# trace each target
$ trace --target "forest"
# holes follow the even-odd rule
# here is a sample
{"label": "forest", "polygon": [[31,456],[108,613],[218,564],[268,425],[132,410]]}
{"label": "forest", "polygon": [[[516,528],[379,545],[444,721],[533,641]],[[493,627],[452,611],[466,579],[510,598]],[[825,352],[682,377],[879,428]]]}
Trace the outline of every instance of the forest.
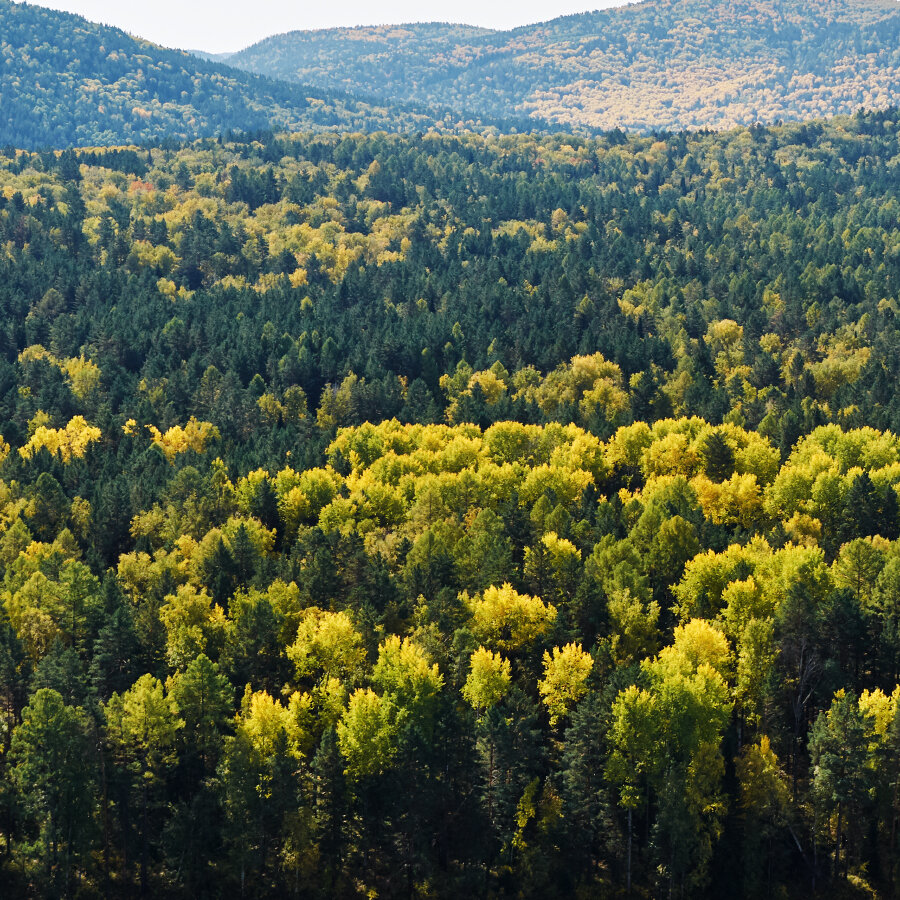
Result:
{"label": "forest", "polygon": [[900,103],[900,14],[895,0],[782,0],[644,0],[503,31],[488,31],[440,23],[292,32],[270,37],[227,58],[229,65],[281,79],[370,94],[390,100],[403,97],[429,105],[464,110],[487,117],[527,116],[576,131],[621,128],[640,131],[722,128],[854,113],[858,108],[881,109]]}
{"label": "forest", "polygon": [[0,153],[0,880],[3,897],[798,897],[896,897],[900,878],[900,400],[900,112],[887,110],[800,124],[646,136],[224,133],[190,143]]}
{"label": "forest", "polygon": [[[402,90],[393,99],[375,101],[357,96],[359,89],[339,90],[289,84],[244,72],[177,50],[166,49],[107,26],[96,24],[74,15],[11,0],[0,0],[0,144],[26,149],[63,148],[167,140],[190,140],[231,130],[246,132],[269,128],[297,131],[348,131],[481,130],[500,125],[507,131],[516,130],[525,115],[512,112],[486,123],[477,116],[449,112],[440,105],[437,112],[405,103]],[[538,121],[527,127],[542,127]]]}

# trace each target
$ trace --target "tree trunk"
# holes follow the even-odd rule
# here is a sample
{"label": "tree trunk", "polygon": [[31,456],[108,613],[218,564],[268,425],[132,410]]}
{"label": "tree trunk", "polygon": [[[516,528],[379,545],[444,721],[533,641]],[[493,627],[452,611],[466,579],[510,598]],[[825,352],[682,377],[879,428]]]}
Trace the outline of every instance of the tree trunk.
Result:
{"label": "tree trunk", "polygon": [[489,761],[488,784],[488,793],[489,821],[493,829],[494,825],[493,804],[494,761],[495,750],[492,736],[489,747]]}
{"label": "tree trunk", "polygon": [[836,833],[836,842],[833,865],[833,880],[837,879],[839,872],[841,849],[842,827],[842,816],[843,810],[842,803],[838,804],[838,813]]}
{"label": "tree trunk", "polygon": [[102,742],[98,734],[98,750],[100,770],[102,799],[101,797],[104,842],[103,857],[103,878],[106,895],[110,894],[110,874],[109,867],[110,845],[109,810],[108,788],[105,764],[105,755],[103,751]]}
{"label": "tree trunk", "polygon": [[141,896],[147,896],[148,892],[148,825],[149,813],[148,809],[149,805],[148,789],[145,778],[142,790],[142,821],[140,875],[140,890]]}
{"label": "tree trunk", "polygon": [[627,848],[627,864],[626,887],[627,893],[631,895],[632,863],[632,844],[633,840],[632,829],[632,820],[633,812],[630,806],[628,812],[628,823],[627,827],[628,831]]}
{"label": "tree trunk", "polygon": [[900,789],[900,779],[895,779],[893,794],[892,814],[890,848],[889,874],[889,884],[893,890],[896,879],[896,845],[898,814],[898,802],[900,802],[900,796],[898,796],[898,789]]}

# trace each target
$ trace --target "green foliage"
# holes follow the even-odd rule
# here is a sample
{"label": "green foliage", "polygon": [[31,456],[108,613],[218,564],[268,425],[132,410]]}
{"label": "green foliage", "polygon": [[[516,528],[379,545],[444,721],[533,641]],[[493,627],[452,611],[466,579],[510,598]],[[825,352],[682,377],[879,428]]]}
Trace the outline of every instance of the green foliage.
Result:
{"label": "green foliage", "polygon": [[35,840],[24,847],[23,859],[35,866],[33,877],[42,892],[64,896],[71,890],[74,874],[87,868],[97,789],[97,776],[94,751],[90,739],[91,724],[83,709],[65,704],[60,694],[48,687],[37,690],[23,711],[21,721],[12,734],[9,776],[16,791],[28,836]]}
{"label": "green foliage", "polygon": [[174,760],[173,750],[176,733],[181,724],[175,716],[172,701],[165,695],[164,685],[150,674],[142,675],[129,690],[121,695],[115,693],[106,706],[106,716],[109,739],[116,752],[121,754],[141,780],[154,781],[161,779],[165,770]]}
{"label": "green foliage", "polygon": [[854,819],[863,813],[864,804],[867,799],[872,770],[866,765],[871,739],[873,723],[860,707],[855,697],[841,690],[836,695],[829,709],[820,713],[811,733],[810,742],[811,761],[813,765],[813,798],[827,831],[831,831],[831,822],[834,818],[834,842],[833,869],[836,874],[840,869],[846,828],[852,840]]}
{"label": "green foliage", "polygon": [[198,755],[202,768],[213,767],[221,747],[223,731],[231,710],[230,686],[227,679],[220,673],[217,665],[204,655],[200,655],[189,664],[185,671],[173,675],[167,687],[173,710],[180,723],[179,737],[184,743],[184,753]]}

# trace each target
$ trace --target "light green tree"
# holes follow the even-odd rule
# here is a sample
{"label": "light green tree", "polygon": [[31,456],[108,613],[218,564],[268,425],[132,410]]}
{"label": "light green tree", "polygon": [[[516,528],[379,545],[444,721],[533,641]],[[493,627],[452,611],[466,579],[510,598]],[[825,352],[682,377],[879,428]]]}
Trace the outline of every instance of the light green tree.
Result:
{"label": "light green tree", "polygon": [[470,671],[462,691],[464,699],[476,710],[488,710],[501,701],[511,685],[511,667],[508,660],[504,660],[499,653],[493,653],[485,648],[481,647],[472,654],[470,662]]}
{"label": "light green tree", "polygon": [[588,679],[593,668],[593,660],[590,654],[584,651],[580,645],[571,642],[562,648],[554,648],[552,652],[545,651],[543,659],[544,669],[544,677],[538,685],[539,692],[550,714],[551,726],[555,727],[561,719],[568,715],[572,708],[588,691]]}

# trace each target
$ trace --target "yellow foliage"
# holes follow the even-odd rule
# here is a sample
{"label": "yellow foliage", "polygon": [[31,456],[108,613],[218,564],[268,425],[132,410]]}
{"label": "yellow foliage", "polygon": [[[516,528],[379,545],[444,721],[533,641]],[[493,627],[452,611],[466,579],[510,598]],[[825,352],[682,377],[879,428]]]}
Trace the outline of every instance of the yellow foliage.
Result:
{"label": "yellow foliage", "polygon": [[201,422],[192,416],[186,426],[174,426],[162,434],[153,424],[145,426],[151,434],[153,443],[159,447],[171,463],[178,454],[190,451],[200,453],[204,452],[210,441],[219,439],[220,435],[217,427],[207,422]]}
{"label": "yellow foliage", "polygon": [[431,664],[423,649],[408,638],[393,635],[380,645],[378,659],[372,673],[373,683],[382,691],[383,695],[399,705],[401,711],[413,714],[424,712],[426,704],[443,688],[443,680],[437,664]]}
{"label": "yellow foliage", "polygon": [[806,514],[796,512],[784,525],[785,533],[792,542],[799,545],[816,546],[821,538],[822,532],[822,524],[818,519]]}
{"label": "yellow foliage", "polygon": [[169,247],[162,245],[157,246],[147,241],[135,241],[132,245],[127,264],[130,269],[135,270],[142,268],[150,268],[163,277],[168,276],[176,266],[178,259],[174,252]]}
{"label": "yellow foliage", "polygon": [[593,668],[593,658],[579,645],[571,642],[562,648],[554,648],[552,654],[546,650],[543,657],[544,677],[538,687],[544,703],[550,713],[551,726],[555,726],[588,691],[587,681]]}
{"label": "yellow foliage", "polygon": [[65,613],[64,602],[57,585],[40,572],[34,572],[21,588],[6,599],[6,609],[17,636],[33,659],[39,659],[46,655],[59,633],[58,621]]}
{"label": "yellow foliage", "polygon": [[32,437],[38,429],[43,426],[49,427],[52,420],[49,414],[40,408],[29,421],[28,426],[28,431],[29,437]]}
{"label": "yellow foliage", "polygon": [[789,809],[790,799],[789,789],[767,735],[763,735],[757,743],[748,745],[736,762],[736,772],[740,786],[740,804],[746,814],[770,820],[775,815],[782,814]]}
{"label": "yellow foliage", "polygon": [[470,661],[470,671],[462,691],[463,698],[476,710],[487,710],[501,701],[511,685],[511,667],[508,660],[504,660],[499,653],[493,653],[485,648],[481,647],[472,654]]}
{"label": "yellow foliage", "polygon": [[659,646],[660,636],[658,626],[660,611],[659,605],[655,599],[646,604],[638,597],[632,595],[629,589],[616,591],[609,599],[608,608],[611,629],[609,637],[605,643],[611,658],[617,666],[625,666],[642,659],[655,652]]}
{"label": "yellow foliage", "polygon": [[839,345],[829,350],[824,358],[819,362],[810,364],[808,368],[812,374],[816,385],[817,394],[823,399],[831,399],[843,385],[853,384],[858,380],[871,355],[871,351],[869,347],[855,348]]}
{"label": "yellow foliage", "polygon": [[674,629],[674,643],[661,651],[655,664],[663,673],[688,673],[696,671],[702,666],[708,666],[723,676],[728,672],[731,662],[731,653],[727,638],[722,632],[703,619],[694,619],[685,624]]}
{"label": "yellow foliage", "polygon": [[547,376],[539,387],[524,392],[524,396],[531,396],[546,415],[552,417],[561,414],[564,409],[577,409],[584,420],[598,413],[602,414],[607,421],[615,421],[617,417],[627,412],[631,403],[624,388],[623,376],[619,366],[606,360],[599,352],[590,356],[576,356],[567,364],[562,365]]}
{"label": "yellow foliage", "polygon": [[900,440],[890,432],[881,432],[869,427],[844,431],[837,425],[826,425],[818,428],[799,441],[785,464],[765,491],[765,503],[768,514],[790,522],[796,513],[810,518],[797,520],[797,525],[814,518],[824,522],[836,504],[841,503],[855,478],[865,470],[878,487],[900,485]]}
{"label": "yellow foliage", "polygon": [[472,628],[477,637],[487,645],[507,651],[514,651],[536,640],[548,631],[556,619],[557,611],[553,605],[544,603],[540,598],[517,593],[508,582],[501,587],[493,586],[487,589],[482,596],[469,599],[465,594],[464,599],[472,615]]}
{"label": "yellow foliage", "polygon": [[173,302],[177,299],[178,293],[178,289],[176,284],[173,280],[165,278],[160,278],[157,282],[157,288],[160,294]]}
{"label": "yellow foliage", "polygon": [[696,494],[706,517],[717,524],[739,525],[748,530],[753,530],[763,515],[763,496],[755,474],[740,475],[735,472],[728,481],[717,483],[702,475],[694,478],[690,483]]}
{"label": "yellow foliage", "polygon": [[491,405],[496,404],[507,391],[507,385],[503,379],[495,371],[487,370],[488,371],[477,372],[472,375],[468,385],[470,392],[476,385],[479,387],[485,402]]}
{"label": "yellow foliage", "polygon": [[266,393],[258,398],[257,404],[261,412],[264,423],[269,426],[277,425],[282,419],[285,411],[283,406],[274,395]]}
{"label": "yellow foliage", "polygon": [[303,755],[300,749],[304,737],[298,721],[298,705],[293,703],[287,708],[266,692],[250,692],[249,684],[242,702],[241,712],[237,720],[237,728],[249,741],[259,758],[266,761],[271,760],[276,754],[282,734],[286,737],[288,750],[294,756],[299,758]]}
{"label": "yellow foliage", "polygon": [[869,690],[864,690],[859,699],[859,706],[863,713],[872,720],[874,730],[880,739],[885,738],[897,712],[897,702],[900,697],[900,688],[897,688],[890,697],[883,693],[881,689]]}
{"label": "yellow foliage", "polygon": [[325,612],[316,608],[308,608],[302,615],[296,640],[287,650],[287,654],[293,663],[300,679],[322,674],[327,678],[351,679],[366,659],[361,637],[346,612]]}
{"label": "yellow foliage", "polygon": [[199,591],[187,584],[178,588],[176,593],[168,596],[160,608],[159,617],[167,632],[167,660],[173,669],[183,669],[203,652],[214,657],[214,652],[209,652],[219,641],[224,634],[225,616],[222,608],[214,604],[205,590]]}
{"label": "yellow foliage", "polygon": [[348,705],[337,726],[338,746],[347,763],[346,773],[355,781],[385,770],[396,752],[394,729],[390,720],[391,714],[390,705],[370,689],[359,689],[350,697]]}
{"label": "yellow foliage", "polygon": [[99,386],[101,372],[98,366],[83,356],[60,360],[40,345],[33,345],[20,352],[19,361],[24,364],[39,360],[45,360],[66,375],[73,394],[81,400],[88,398]]}
{"label": "yellow foliage", "polygon": [[725,319],[712,322],[707,329],[706,339],[715,360],[716,369],[720,376],[726,377],[743,362],[743,327],[730,319]]}
{"label": "yellow foliage", "polygon": [[62,429],[52,429],[42,425],[36,429],[28,443],[18,451],[24,459],[31,459],[35,453],[45,447],[52,455],[59,455],[64,463],[68,463],[74,458],[83,458],[89,446],[99,440],[101,436],[100,429],[88,424],[82,416],[76,416]]}
{"label": "yellow foliage", "polygon": [[73,393],[80,399],[86,399],[96,390],[99,385],[101,373],[97,366],[83,356],[65,361],[63,368],[68,377]]}

